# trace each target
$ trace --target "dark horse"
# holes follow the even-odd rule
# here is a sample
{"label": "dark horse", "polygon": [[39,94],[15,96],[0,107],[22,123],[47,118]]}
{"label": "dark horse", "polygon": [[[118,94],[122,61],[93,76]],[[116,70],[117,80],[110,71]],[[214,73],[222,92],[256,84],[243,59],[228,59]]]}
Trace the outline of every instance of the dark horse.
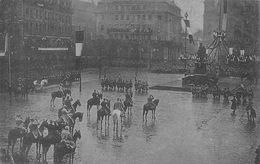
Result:
{"label": "dark horse", "polygon": [[132,106],[133,108],[133,103],[132,99],[126,99],[124,102],[124,109],[126,113],[127,111],[129,115],[129,112],[131,115]]}
{"label": "dark horse", "polygon": [[23,138],[23,144],[22,151],[21,151],[23,154],[25,158],[25,160],[28,156],[29,151],[33,143],[37,144],[36,145],[36,159],[40,160],[39,159],[40,155],[40,148],[41,150],[40,143],[40,139],[42,138],[42,134],[39,132],[44,130],[43,129],[39,129],[38,126],[39,125],[33,125],[33,124],[29,126],[30,132],[25,134]]}
{"label": "dark horse", "polygon": [[10,130],[8,134],[8,152],[9,150],[9,146],[13,146],[12,147],[11,153],[13,154],[13,150],[16,143],[17,139],[20,139],[20,150],[22,146],[22,141],[25,134],[26,134],[26,130],[25,129],[27,129],[30,122],[30,118],[28,117],[27,117],[24,122],[24,129],[21,128],[15,128]]}
{"label": "dark horse", "polygon": [[55,107],[54,102],[55,99],[58,98],[63,98],[63,99],[67,96],[65,95],[70,95],[71,97],[71,90],[67,89],[66,89],[64,90],[62,91],[64,92],[60,91],[56,91],[51,93],[51,98],[50,105],[51,107]]}
{"label": "dark horse", "polygon": [[102,130],[102,123],[105,116],[105,127],[106,129],[106,124],[108,121],[108,127],[109,125],[109,117],[111,114],[110,105],[110,101],[108,101],[107,104],[108,108],[105,108],[103,107],[97,111],[97,130],[98,128],[99,121],[101,121],[101,132]]}
{"label": "dark horse", "polygon": [[[43,135],[40,139],[39,141],[42,146],[42,160],[45,161],[46,161],[47,153],[51,145],[54,145],[60,142],[61,140],[61,130],[67,125],[60,119],[56,121],[51,122],[53,123],[48,123],[47,121],[43,121],[39,127],[40,131]],[[47,134],[48,135],[44,136],[45,130],[46,127],[47,129]]]}
{"label": "dark horse", "polygon": [[153,102],[153,105],[148,103],[143,106],[143,121],[145,117],[146,122],[147,120],[147,115],[149,110],[153,111],[152,112],[152,119],[155,119],[155,113],[156,107],[157,107],[159,103],[159,99],[155,99]]}
{"label": "dark horse", "polygon": [[83,113],[79,112],[75,112],[77,113],[73,113],[65,114],[61,115],[60,119],[64,120],[62,121],[66,123],[66,125],[70,127],[70,131],[73,132],[74,126],[77,118],[79,118],[80,123],[81,122],[83,118]]}
{"label": "dark horse", "polygon": [[102,100],[103,95],[101,93],[97,95],[97,98],[92,98],[87,101],[87,115],[90,115],[90,111],[93,105],[96,105],[97,107],[97,109],[99,109],[101,98]]}
{"label": "dark horse", "polygon": [[76,143],[77,139],[81,139],[81,134],[80,130],[78,131],[76,130],[73,136],[73,141],[75,144],[75,146],[71,147],[68,147],[64,142],[60,142],[55,145],[54,148],[54,162],[56,162],[60,163],[65,155],[68,154],[72,154],[73,157],[73,153],[75,153],[76,148]]}
{"label": "dark horse", "polygon": [[[81,104],[80,100],[76,100],[72,105],[73,114],[74,113],[77,111],[77,107],[80,106],[81,106]],[[61,112],[63,108],[62,106],[62,108],[58,110],[58,117],[62,116],[61,115]]]}

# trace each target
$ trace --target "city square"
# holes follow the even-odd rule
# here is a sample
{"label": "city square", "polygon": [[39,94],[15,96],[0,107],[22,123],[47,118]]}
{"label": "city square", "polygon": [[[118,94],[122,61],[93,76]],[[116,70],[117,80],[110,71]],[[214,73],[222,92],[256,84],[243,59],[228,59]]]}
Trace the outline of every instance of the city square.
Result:
{"label": "city square", "polygon": [[7,164],[37,164],[73,163],[80,164],[122,164],[159,164],[256,164],[260,163],[259,116],[260,95],[259,76],[259,50],[260,45],[259,24],[259,16],[260,2],[256,0],[207,0],[201,1],[181,0],[101,0],[97,1],[71,0],[19,0],[15,1],[0,0],[0,109],[2,113],[0,117],[0,163]]}

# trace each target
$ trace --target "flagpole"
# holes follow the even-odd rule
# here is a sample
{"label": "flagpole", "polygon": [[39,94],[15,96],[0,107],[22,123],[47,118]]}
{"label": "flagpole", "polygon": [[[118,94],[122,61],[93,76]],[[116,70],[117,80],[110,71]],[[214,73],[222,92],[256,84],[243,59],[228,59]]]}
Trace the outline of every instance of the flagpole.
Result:
{"label": "flagpole", "polygon": [[11,67],[11,55],[10,48],[9,44],[10,44],[9,38],[9,34],[7,32],[6,37],[7,41],[5,42],[7,43],[6,48],[7,48],[6,51],[8,54],[8,74],[9,78],[8,76],[9,82],[9,90],[10,102],[11,100],[11,89],[12,85],[11,82],[12,84],[11,80],[12,82]]}
{"label": "flagpole", "polygon": [[[187,40],[186,42],[187,36],[187,24],[185,22],[185,56],[187,52],[187,42],[186,44]],[[185,19],[187,22],[188,13],[186,11],[185,15]]]}

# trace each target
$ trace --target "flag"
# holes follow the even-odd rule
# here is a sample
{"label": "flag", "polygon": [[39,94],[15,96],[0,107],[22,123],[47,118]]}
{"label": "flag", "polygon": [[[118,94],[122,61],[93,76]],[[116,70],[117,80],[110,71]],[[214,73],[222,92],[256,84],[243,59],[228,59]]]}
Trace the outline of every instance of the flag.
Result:
{"label": "flag", "polygon": [[192,32],[189,26],[187,29],[187,31],[190,44],[195,44]]}
{"label": "flag", "polygon": [[225,31],[226,31],[227,21],[227,0],[223,0],[223,11],[222,26],[222,30]]}
{"label": "flag", "polygon": [[84,37],[84,31],[76,31],[76,37],[75,44],[76,52],[76,56],[81,56],[82,51],[83,47]]}
{"label": "flag", "polygon": [[5,40],[5,52],[9,51],[8,50],[8,45],[9,35],[10,34],[6,33]]}
{"label": "flag", "polygon": [[190,21],[188,20],[184,20],[185,24],[187,28],[190,27]]}

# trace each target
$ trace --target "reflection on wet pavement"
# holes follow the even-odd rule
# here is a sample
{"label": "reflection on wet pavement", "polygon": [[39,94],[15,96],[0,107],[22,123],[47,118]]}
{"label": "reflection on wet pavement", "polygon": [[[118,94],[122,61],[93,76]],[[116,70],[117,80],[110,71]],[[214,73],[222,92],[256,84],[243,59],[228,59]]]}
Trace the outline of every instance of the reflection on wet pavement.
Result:
{"label": "reflection on wet pavement", "polygon": [[[253,164],[255,155],[254,152],[256,147],[260,142],[258,138],[260,120],[257,117],[255,125],[248,123],[244,108],[240,106],[235,116],[231,116],[230,104],[223,104],[222,100],[219,102],[212,100],[211,96],[206,99],[195,99],[188,93],[166,91],[150,90],[149,92],[156,98],[160,99],[160,103],[156,111],[156,121],[151,120],[151,112],[148,113],[148,122],[143,122],[142,117],[142,108],[147,100],[147,95],[134,95],[134,106],[132,110],[132,115],[128,115],[124,118],[122,132],[120,129],[117,135],[113,130],[113,123],[110,117],[109,128],[96,131],[96,108],[94,105],[89,118],[85,113],[82,122],[77,121],[75,129],[81,129],[82,137],[78,143],[76,153],[74,157],[74,163],[91,164],[99,164],[103,163],[112,164],[137,164],[141,163],[158,164],[191,164]],[[55,100],[56,110],[49,110],[50,92],[55,89],[49,89],[44,92],[30,95],[28,101],[20,100],[13,100],[11,107],[8,102],[8,97],[1,95],[0,102],[1,111],[0,120],[0,139],[1,147],[7,146],[7,133],[15,124],[14,118],[18,114],[25,116],[29,115],[34,118],[57,120],[57,110],[60,106],[61,100]],[[86,102],[90,98],[94,88],[100,88],[98,80],[95,80],[84,83],[83,88],[83,92],[79,94],[78,85],[74,85],[72,90],[73,98],[81,100],[82,106],[78,109],[80,112],[86,112]],[[173,75],[163,75],[152,74],[148,75],[141,75],[154,83],[166,82],[171,79],[180,78]],[[124,93],[112,92],[104,92],[104,96],[110,99],[113,105],[117,97],[124,97]],[[53,151],[52,146],[48,154],[48,164],[53,163],[52,157]],[[35,145],[33,145],[30,152],[30,158],[32,162],[35,156]],[[254,103],[256,109],[260,105],[258,101]],[[156,76],[160,76],[161,79],[156,82]],[[255,97],[259,98],[259,93],[257,92]]]}

